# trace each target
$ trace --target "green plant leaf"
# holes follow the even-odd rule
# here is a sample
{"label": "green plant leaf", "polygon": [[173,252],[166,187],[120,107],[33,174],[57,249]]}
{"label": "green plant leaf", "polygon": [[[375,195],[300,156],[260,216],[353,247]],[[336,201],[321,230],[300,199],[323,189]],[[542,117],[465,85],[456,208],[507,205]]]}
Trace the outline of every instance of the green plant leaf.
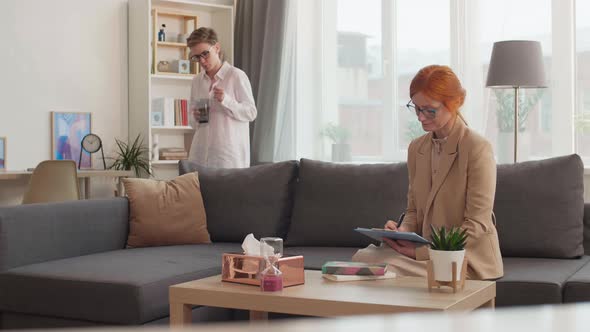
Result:
{"label": "green plant leaf", "polygon": [[432,238],[431,247],[433,250],[450,251],[459,251],[464,249],[465,247],[467,236],[467,231],[468,230],[453,226],[448,229],[443,226],[437,229],[432,225],[430,225],[432,232]]}
{"label": "green plant leaf", "polygon": [[[496,97],[497,106],[496,111],[498,129],[502,132],[514,132],[514,89],[494,89],[494,93]],[[519,92],[518,104],[519,106],[519,121],[518,126],[519,132],[525,131],[525,125],[531,111],[533,111],[535,107],[542,97],[544,93],[544,89],[533,89],[529,91],[522,89]]]}
{"label": "green plant leaf", "polygon": [[115,140],[117,148],[115,152],[116,156],[113,158],[107,158],[113,160],[113,162],[109,169],[124,170],[133,170],[138,178],[144,173],[151,176],[152,174],[147,157],[148,149],[143,145],[143,141],[139,134],[131,145],[116,138]]}
{"label": "green plant leaf", "polygon": [[328,138],[335,144],[342,144],[347,143],[351,135],[350,131],[348,129],[330,122],[320,131],[320,135]]}

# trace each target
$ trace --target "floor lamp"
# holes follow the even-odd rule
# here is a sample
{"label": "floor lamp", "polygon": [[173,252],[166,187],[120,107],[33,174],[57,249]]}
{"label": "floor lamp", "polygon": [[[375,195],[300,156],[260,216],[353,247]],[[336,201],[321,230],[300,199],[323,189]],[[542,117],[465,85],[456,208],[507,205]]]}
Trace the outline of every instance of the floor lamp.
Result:
{"label": "floor lamp", "polygon": [[546,88],[546,83],[542,52],[540,42],[536,41],[518,40],[513,40],[509,41],[494,42],[487,78],[486,87],[495,88],[510,88],[514,89],[514,163],[517,163],[518,121],[518,111],[519,89],[524,88]]}

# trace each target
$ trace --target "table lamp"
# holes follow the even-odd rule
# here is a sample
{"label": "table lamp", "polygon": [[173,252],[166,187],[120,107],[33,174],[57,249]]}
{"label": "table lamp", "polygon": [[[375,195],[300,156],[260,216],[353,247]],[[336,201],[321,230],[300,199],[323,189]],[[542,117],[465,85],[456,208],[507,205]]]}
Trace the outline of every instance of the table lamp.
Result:
{"label": "table lamp", "polygon": [[518,120],[518,112],[519,88],[546,88],[546,82],[541,45],[539,41],[517,40],[511,40],[509,41],[500,41],[494,43],[487,77],[486,87],[495,88],[510,88],[514,89],[514,163],[517,163]]}

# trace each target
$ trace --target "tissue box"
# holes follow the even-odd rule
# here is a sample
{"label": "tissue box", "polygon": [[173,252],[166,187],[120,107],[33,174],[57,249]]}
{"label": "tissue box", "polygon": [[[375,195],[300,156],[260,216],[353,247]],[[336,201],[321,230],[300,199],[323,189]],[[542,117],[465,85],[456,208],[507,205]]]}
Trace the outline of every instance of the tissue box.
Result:
{"label": "tissue box", "polygon": [[[222,257],[222,281],[239,283],[244,284],[260,286],[259,273],[263,271],[266,265],[263,257],[247,255],[236,253],[224,253]],[[304,261],[303,256],[285,256],[278,259],[278,268],[283,274],[283,286],[286,287],[297,285],[304,284]]]}

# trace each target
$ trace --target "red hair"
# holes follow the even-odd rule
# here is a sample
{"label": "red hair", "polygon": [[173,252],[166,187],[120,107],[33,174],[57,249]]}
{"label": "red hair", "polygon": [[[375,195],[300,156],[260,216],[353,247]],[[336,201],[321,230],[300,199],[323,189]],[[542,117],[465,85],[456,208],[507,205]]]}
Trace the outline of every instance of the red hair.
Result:
{"label": "red hair", "polygon": [[456,114],[464,102],[466,94],[465,90],[462,86],[458,78],[450,67],[441,65],[431,65],[420,69],[413,79],[410,85],[410,98],[420,92],[424,93],[431,98],[442,102],[449,111]]}

